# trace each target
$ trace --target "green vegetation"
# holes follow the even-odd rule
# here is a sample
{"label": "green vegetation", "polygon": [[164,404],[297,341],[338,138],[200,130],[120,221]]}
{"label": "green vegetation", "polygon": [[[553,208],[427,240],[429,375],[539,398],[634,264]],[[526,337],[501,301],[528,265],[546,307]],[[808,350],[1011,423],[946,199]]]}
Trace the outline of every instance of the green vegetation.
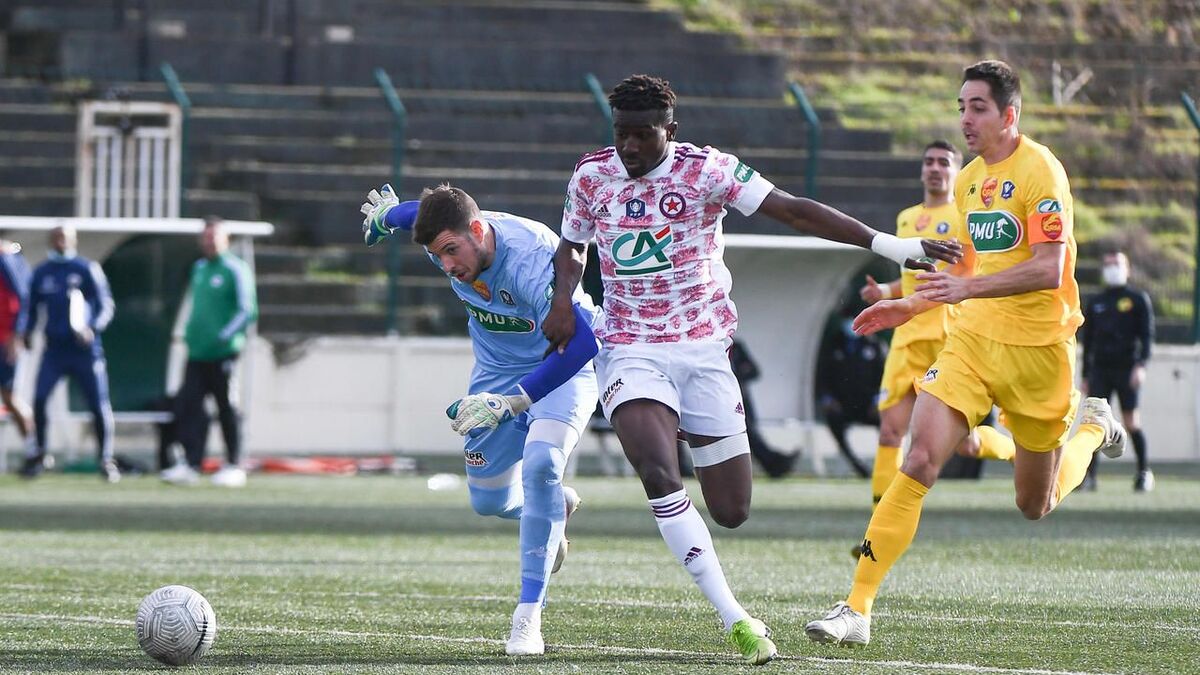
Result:
{"label": "green vegetation", "polygon": [[[1083,47],[1104,43],[1123,55],[1132,44],[1153,48],[1191,44],[1200,33],[1200,13],[1165,0],[1019,0],[1001,5],[980,0],[910,0],[900,12],[893,3],[844,2],[830,3],[813,0],[654,0],[653,4],[678,8],[693,25],[739,33],[748,46],[778,50],[791,60],[791,76],[805,86],[813,105],[837,111],[839,124],[847,128],[891,132],[895,154],[913,155],[932,137],[960,140],[955,97],[963,64],[989,55],[1006,55],[1022,69],[1024,100],[1021,130],[1054,150],[1072,177],[1077,207],[1077,237],[1086,252],[1117,244],[1129,248],[1134,265],[1134,281],[1148,287],[1164,320],[1184,326],[1190,322],[1195,239],[1196,168],[1200,142],[1173,89],[1137,76],[1136,69],[1084,86],[1076,101],[1058,107],[1051,99],[1049,47],[1066,43]],[[1065,74],[1067,81],[1094,60],[1082,56]],[[1120,66],[1122,57],[1115,55],[1107,67]]]}

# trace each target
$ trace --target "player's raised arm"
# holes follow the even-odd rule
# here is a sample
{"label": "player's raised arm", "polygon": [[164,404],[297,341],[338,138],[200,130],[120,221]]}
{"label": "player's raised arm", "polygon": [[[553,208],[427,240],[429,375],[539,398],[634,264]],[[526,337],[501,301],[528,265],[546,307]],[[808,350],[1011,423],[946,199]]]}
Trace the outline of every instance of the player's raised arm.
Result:
{"label": "player's raised arm", "polygon": [[908,267],[928,267],[927,263],[915,263],[921,257],[928,257],[954,264],[962,258],[962,246],[956,241],[945,241],[929,239],[901,239],[889,234],[876,231],[854,218],[838,210],[813,200],[794,196],[775,187],[766,197],[757,211],[806,234],[870,249],[880,255]]}

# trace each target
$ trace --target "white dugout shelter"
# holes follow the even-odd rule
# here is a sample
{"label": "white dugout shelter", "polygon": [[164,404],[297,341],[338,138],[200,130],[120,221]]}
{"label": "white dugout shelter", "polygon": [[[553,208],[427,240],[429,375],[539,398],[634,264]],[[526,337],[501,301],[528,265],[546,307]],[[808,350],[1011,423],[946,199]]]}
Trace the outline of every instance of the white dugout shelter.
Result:
{"label": "white dugout shelter", "polygon": [[[154,218],[59,218],[0,216],[0,229],[8,239],[21,243],[23,253],[32,268],[47,257],[49,231],[60,226],[72,226],[78,231],[78,254],[101,264],[110,283],[116,305],[115,319],[102,337],[109,371],[110,393],[117,422],[151,422],[163,419],[163,413],[151,412],[151,403],[178,385],[185,355],[176,326],[193,261],[199,257],[197,238],[203,227],[202,219]],[[50,449],[89,455],[91,442],[81,440],[75,418],[86,419],[82,403],[71,403],[62,383],[49,403]],[[225,221],[235,254],[253,265],[253,238],[272,235],[274,228],[267,222]],[[15,391],[27,401],[31,401],[37,366],[40,360],[39,341],[35,340],[34,349],[19,359]],[[7,454],[0,450],[0,472],[4,469]],[[250,394],[243,385],[243,401]],[[253,367],[248,358],[242,368]]]}

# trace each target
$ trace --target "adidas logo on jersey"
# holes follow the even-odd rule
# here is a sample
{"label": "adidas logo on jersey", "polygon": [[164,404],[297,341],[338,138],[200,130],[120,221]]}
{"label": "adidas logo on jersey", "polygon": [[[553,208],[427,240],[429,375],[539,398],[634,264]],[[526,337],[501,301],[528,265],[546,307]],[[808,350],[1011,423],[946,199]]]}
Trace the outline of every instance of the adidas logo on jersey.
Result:
{"label": "adidas logo on jersey", "polygon": [[597,211],[597,217],[610,217],[611,215],[610,211],[608,210],[606,205],[602,204]]}

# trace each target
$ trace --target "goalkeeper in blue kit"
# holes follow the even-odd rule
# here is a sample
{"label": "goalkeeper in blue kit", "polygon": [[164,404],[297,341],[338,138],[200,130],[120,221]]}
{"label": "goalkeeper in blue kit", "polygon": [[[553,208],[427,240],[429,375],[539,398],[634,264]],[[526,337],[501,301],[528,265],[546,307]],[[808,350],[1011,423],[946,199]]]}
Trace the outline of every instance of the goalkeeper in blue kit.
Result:
{"label": "goalkeeper in blue kit", "polygon": [[581,501],[574,490],[561,484],[566,463],[596,406],[598,391],[591,360],[598,348],[591,326],[599,312],[580,288],[575,291],[576,336],[564,349],[551,352],[540,327],[550,308],[554,280],[553,259],[559,238],[544,224],[505,213],[482,211],[466,191],[446,185],[424,190],[420,199],[401,203],[388,184],[371,191],[362,207],[364,239],[370,247],[396,230],[411,231],[413,242],[424,246],[430,260],[450,278],[450,286],[466,308],[475,361],[467,396],[448,407],[453,429],[466,437],[464,450],[471,503],[477,514],[519,520],[521,587],[505,653],[516,656],[545,653],[540,618],[550,574],[558,570],[567,551],[566,520]]}

